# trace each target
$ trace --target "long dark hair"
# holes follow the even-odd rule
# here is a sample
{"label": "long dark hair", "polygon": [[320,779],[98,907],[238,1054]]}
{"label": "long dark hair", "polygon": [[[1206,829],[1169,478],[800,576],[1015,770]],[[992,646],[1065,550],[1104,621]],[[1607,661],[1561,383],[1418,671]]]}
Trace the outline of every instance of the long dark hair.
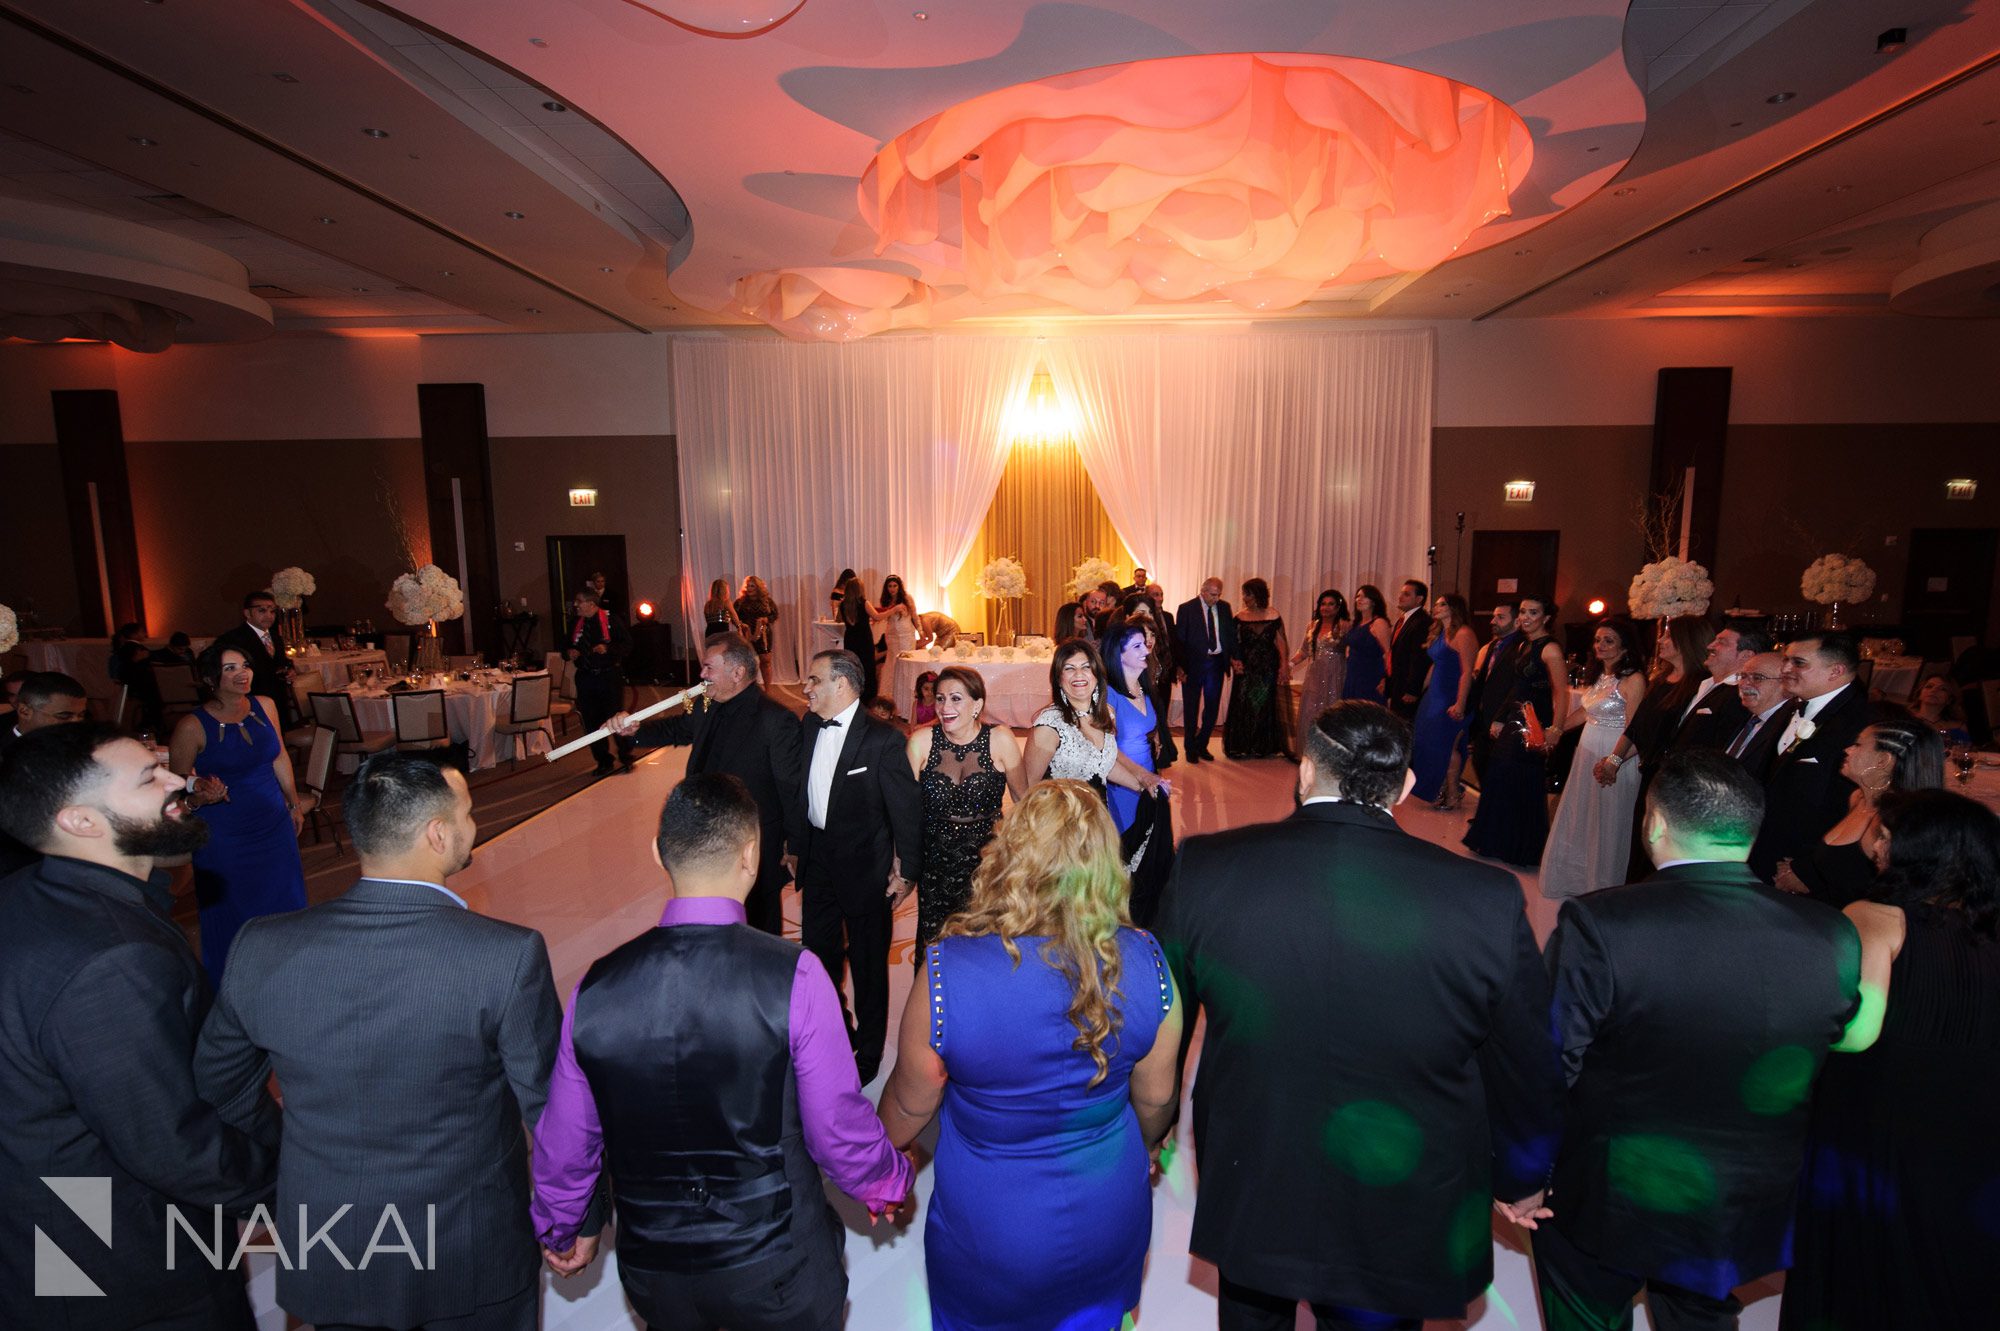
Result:
{"label": "long dark hair", "polygon": [[1434,616],[1430,634],[1425,643],[1442,635],[1449,644],[1451,636],[1460,628],[1469,627],[1470,609],[1464,597],[1456,593],[1441,593],[1435,600],[1444,604],[1452,622],[1447,626],[1446,616]]}
{"label": "long dark hair", "polygon": [[1952,791],[1924,789],[1884,793],[1876,815],[1890,835],[1889,864],[1872,891],[1871,900],[1897,906],[1924,904],[1963,911],[1972,929],[1989,937],[1996,936],[1996,922],[2000,922],[2000,818],[1980,804]]}
{"label": "long dark hair", "polygon": [[[1366,597],[1371,607],[1370,621],[1387,618],[1384,598],[1379,588],[1371,584],[1363,584],[1356,589],[1355,598],[1357,604],[1361,598]],[[1355,612],[1358,618],[1359,613],[1358,608]]]}
{"label": "long dark hair", "polygon": [[858,578],[851,576],[843,583],[840,616],[842,622],[850,626],[861,624],[867,620],[867,611],[865,594]]}
{"label": "long dark hair", "polygon": [[1063,669],[1069,661],[1080,655],[1088,661],[1096,680],[1097,702],[1087,718],[1107,734],[1115,734],[1115,722],[1108,700],[1107,674],[1102,660],[1093,644],[1082,639],[1072,638],[1058,644],[1051,662],[1050,679],[1053,705],[1069,725],[1079,725],[1082,719],[1071,705],[1062,686]]}
{"label": "long dark hair", "polygon": [[1333,625],[1326,629],[1325,633],[1336,633],[1339,625],[1348,621],[1351,617],[1346,597],[1338,590],[1330,587],[1321,591],[1315,600],[1311,626],[1308,632],[1308,643],[1322,635],[1322,625],[1319,608],[1329,597],[1335,602],[1336,610]]}
{"label": "long dark hair", "polygon": [[1140,693],[1131,691],[1120,663],[1127,641],[1134,636],[1148,639],[1149,655],[1152,649],[1152,640],[1148,637],[1145,625],[1137,620],[1127,620],[1112,626],[1102,644],[1102,658],[1110,687],[1115,688],[1123,695],[1136,701],[1146,689],[1146,682],[1150,676],[1150,669],[1141,673]]}
{"label": "long dark hair", "polygon": [[1923,789],[1940,789],[1944,783],[1945,744],[1937,731],[1923,721],[1907,715],[1883,715],[1873,718],[1862,734],[1874,733],[1873,743],[1878,751],[1891,755],[1893,762],[1888,790],[1902,792]]}
{"label": "long dark hair", "polygon": [[[885,610],[893,604],[901,604],[906,606],[914,613],[916,608],[903,579],[898,575],[892,573],[885,577],[877,607]],[[893,600],[889,591],[891,582],[895,584],[897,591]]]}
{"label": "long dark hair", "polygon": [[1622,679],[1629,675],[1643,671],[1647,666],[1641,637],[1634,622],[1621,617],[1604,617],[1593,629],[1592,669],[1588,678],[1593,682],[1602,677],[1606,669],[1602,661],[1595,656],[1594,639],[1596,630],[1609,630],[1619,639],[1622,653],[1609,669],[1615,678]]}

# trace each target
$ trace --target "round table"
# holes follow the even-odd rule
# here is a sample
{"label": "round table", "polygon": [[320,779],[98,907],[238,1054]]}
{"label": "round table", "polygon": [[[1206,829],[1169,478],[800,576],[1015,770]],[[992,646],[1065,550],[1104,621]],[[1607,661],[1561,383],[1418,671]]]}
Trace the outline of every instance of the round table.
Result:
{"label": "round table", "polygon": [[344,689],[357,671],[370,667],[387,674],[387,656],[383,650],[371,648],[301,654],[290,659],[296,678],[306,680],[314,691],[327,692]]}
{"label": "round table", "polygon": [[[514,757],[516,736],[496,731],[495,726],[511,717],[512,685],[487,686],[455,680],[445,688],[447,727],[451,740],[467,745],[471,769],[482,770]],[[395,731],[393,705],[389,693],[377,691],[364,692],[349,687],[358,723],[365,732]]]}
{"label": "round table", "polygon": [[1961,782],[1948,760],[1944,788],[1962,794],[1976,800],[2000,814],[2000,756],[1982,753],[1979,757],[1979,763],[1969,780]]}

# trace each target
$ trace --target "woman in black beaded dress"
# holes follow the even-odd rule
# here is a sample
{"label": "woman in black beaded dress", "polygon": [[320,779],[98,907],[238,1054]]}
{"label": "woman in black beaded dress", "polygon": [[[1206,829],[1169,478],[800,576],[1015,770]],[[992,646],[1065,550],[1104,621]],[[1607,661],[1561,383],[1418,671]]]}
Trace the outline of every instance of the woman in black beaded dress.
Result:
{"label": "woman in black beaded dress", "polygon": [[969,901],[972,877],[1002,812],[1003,797],[1011,792],[1018,801],[1027,787],[1022,749],[1010,729],[980,722],[985,703],[984,679],[971,667],[951,666],[938,673],[935,695],[936,723],[913,734],[906,749],[923,798],[924,873],[918,887],[917,956],[921,965],[925,947],[936,939],[945,921]]}

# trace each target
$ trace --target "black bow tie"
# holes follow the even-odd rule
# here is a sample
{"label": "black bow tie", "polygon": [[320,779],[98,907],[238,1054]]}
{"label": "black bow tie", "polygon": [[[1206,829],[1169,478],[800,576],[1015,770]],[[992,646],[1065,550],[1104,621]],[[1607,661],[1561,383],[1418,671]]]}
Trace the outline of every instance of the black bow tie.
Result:
{"label": "black bow tie", "polygon": [[836,729],[841,727],[842,723],[839,719],[824,719],[815,717],[814,720],[816,729]]}

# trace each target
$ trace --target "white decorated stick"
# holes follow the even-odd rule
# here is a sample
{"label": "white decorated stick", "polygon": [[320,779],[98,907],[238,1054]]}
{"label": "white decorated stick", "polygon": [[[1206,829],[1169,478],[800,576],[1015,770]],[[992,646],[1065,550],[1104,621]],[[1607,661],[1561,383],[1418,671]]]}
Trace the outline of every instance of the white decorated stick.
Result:
{"label": "white decorated stick", "polygon": [[[631,720],[639,722],[704,694],[707,686],[703,681],[678,693],[629,714]],[[612,737],[613,733],[607,725],[548,751],[544,756],[547,761],[554,762],[595,742]]]}

